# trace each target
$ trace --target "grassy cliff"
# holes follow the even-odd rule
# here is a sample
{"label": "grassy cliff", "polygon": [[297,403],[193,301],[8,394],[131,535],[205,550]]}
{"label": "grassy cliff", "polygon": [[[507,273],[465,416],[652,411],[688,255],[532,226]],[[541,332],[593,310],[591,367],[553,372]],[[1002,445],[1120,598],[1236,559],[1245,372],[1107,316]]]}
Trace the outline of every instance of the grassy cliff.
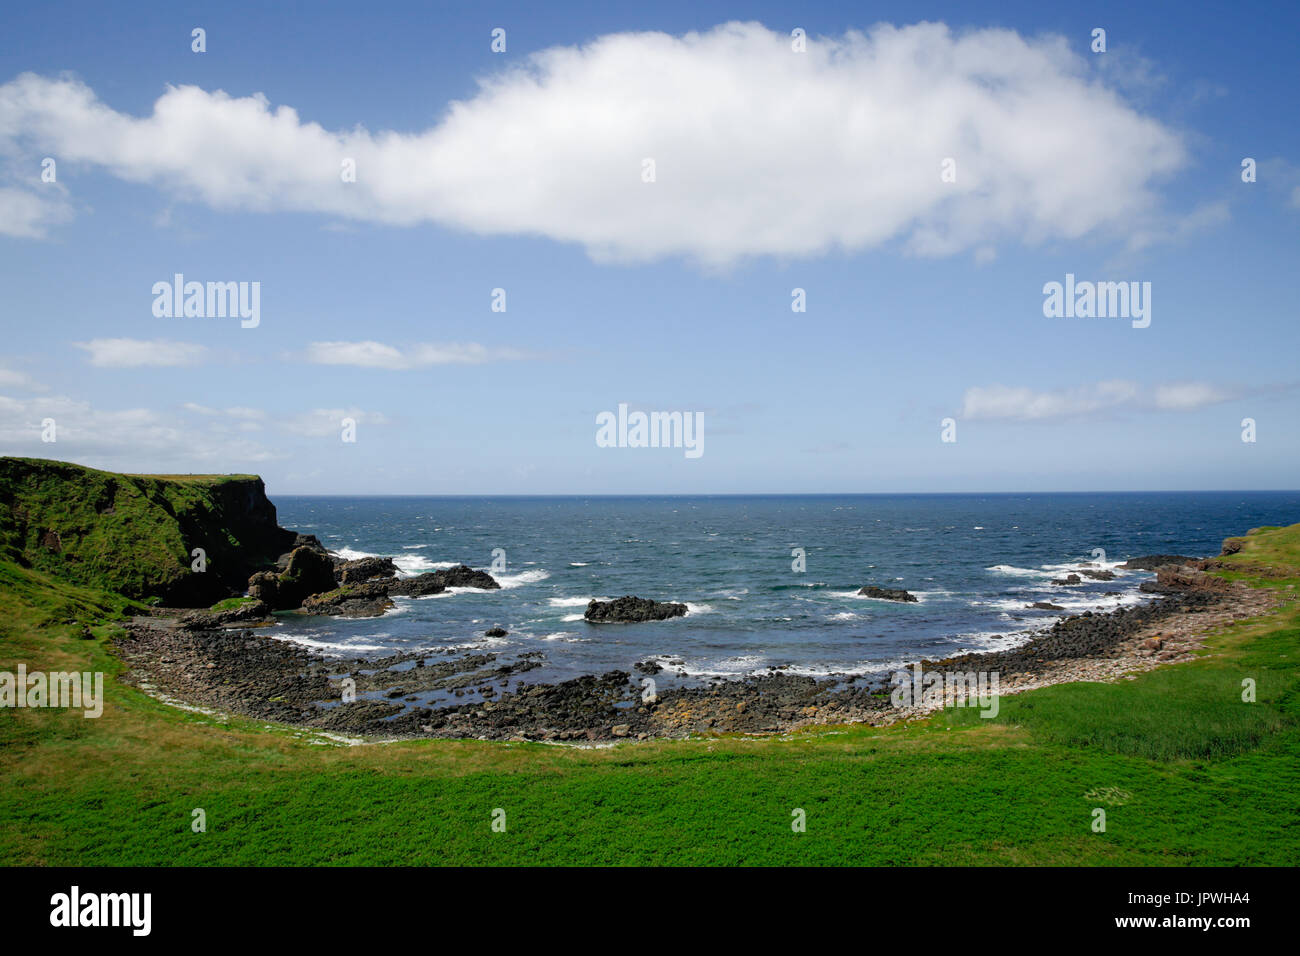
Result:
{"label": "grassy cliff", "polygon": [[[155,476],[116,474],[54,460],[0,457],[0,558],[78,585],[115,592],[134,599],[157,597],[171,605],[204,606],[243,589],[250,574],[290,547],[295,535],[277,526],[274,505],[267,499],[262,479],[249,475],[209,476]],[[198,547],[206,553],[206,571],[192,571],[193,551]]]}

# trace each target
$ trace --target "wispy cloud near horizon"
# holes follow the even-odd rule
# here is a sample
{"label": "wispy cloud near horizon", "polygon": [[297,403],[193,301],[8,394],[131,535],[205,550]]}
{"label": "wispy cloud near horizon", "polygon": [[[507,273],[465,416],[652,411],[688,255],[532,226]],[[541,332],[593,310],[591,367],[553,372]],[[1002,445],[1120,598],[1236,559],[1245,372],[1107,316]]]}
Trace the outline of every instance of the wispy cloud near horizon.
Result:
{"label": "wispy cloud near horizon", "polygon": [[1054,421],[1095,417],[1118,410],[1192,411],[1242,397],[1244,393],[1241,389],[1204,382],[1182,382],[1159,384],[1146,391],[1134,381],[1108,380],[1069,388],[1041,390],[1001,385],[969,387],[964,394],[961,417],[973,421]]}
{"label": "wispy cloud near horizon", "polygon": [[392,370],[406,370],[439,365],[477,365],[503,361],[517,361],[540,357],[518,349],[486,346],[476,343],[418,343],[400,348],[375,341],[325,341],[309,343],[302,358],[311,364],[340,365]]}

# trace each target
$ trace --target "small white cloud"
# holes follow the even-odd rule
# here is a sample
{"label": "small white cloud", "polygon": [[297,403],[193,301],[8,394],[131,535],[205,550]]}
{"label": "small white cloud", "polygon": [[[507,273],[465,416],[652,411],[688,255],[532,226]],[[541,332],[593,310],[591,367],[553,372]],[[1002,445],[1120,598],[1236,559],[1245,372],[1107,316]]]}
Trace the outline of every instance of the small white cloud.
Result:
{"label": "small white cloud", "polygon": [[245,407],[231,407],[224,409],[218,409],[191,402],[186,402],[182,406],[186,411],[210,417],[223,416],[246,421],[260,420],[266,418],[266,413],[260,409]]}
{"label": "small white cloud", "polygon": [[1202,382],[1188,382],[1161,385],[1156,388],[1154,394],[1154,403],[1157,408],[1168,410],[1192,410],[1230,400],[1235,397],[1234,393],[1214,385]]}
{"label": "small white cloud", "polygon": [[402,370],[439,365],[458,364],[475,365],[498,361],[520,360],[530,357],[528,353],[515,349],[490,347],[475,343],[419,344],[400,348],[374,341],[325,341],[311,343],[306,350],[305,359],[312,364],[342,365],[395,370]]}
{"label": "small white cloud", "polygon": [[[1241,397],[1242,390],[1201,382],[1163,383],[1145,390],[1130,381],[1112,380],[1067,389],[1045,390],[1000,385],[973,387],[966,390],[961,415],[967,420],[1040,421],[1090,417],[1121,409],[1136,411],[1189,411]],[[1288,390],[1292,386],[1278,386],[1271,390]]]}
{"label": "small white cloud", "polygon": [[1115,380],[1070,389],[1037,391],[1029,388],[998,385],[966,389],[961,416],[968,420],[1009,420],[1032,421],[1086,416],[1132,403],[1139,393],[1138,386],[1132,382]]}
{"label": "small white cloud", "polygon": [[73,343],[75,347],[85,350],[90,354],[90,363],[95,366],[116,368],[188,366],[198,364],[207,354],[206,348],[197,344],[165,340],[146,340],[123,338],[112,338]]}
{"label": "small white cloud", "polygon": [[230,407],[224,410],[228,416],[239,419],[248,420],[260,420],[265,418],[266,414],[263,410],[249,407]]}

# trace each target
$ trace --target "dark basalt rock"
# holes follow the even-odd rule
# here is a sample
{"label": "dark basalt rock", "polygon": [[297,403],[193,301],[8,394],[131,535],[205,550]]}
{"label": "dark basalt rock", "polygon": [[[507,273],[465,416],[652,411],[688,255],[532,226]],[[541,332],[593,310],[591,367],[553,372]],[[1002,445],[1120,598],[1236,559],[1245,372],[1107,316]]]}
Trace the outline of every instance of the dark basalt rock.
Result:
{"label": "dark basalt rock", "polygon": [[508,635],[508,631],[506,629],[498,627],[493,627],[484,632],[485,636],[490,637],[503,637]]}
{"label": "dark basalt rock", "polygon": [[1198,568],[1183,566],[1166,565],[1158,569],[1156,582],[1148,581],[1140,585],[1140,590],[1149,593],[1168,594],[1191,593],[1216,593],[1228,591],[1232,586],[1227,580],[1207,574]]}
{"label": "dark basalt rock", "polygon": [[1193,557],[1178,555],[1163,555],[1157,554],[1131,558],[1119,567],[1128,570],[1156,571],[1160,567],[1167,565],[1189,565],[1195,563],[1198,559]]}
{"label": "dark basalt rock", "polygon": [[858,591],[858,595],[877,599],[908,603],[915,603],[919,600],[911,593],[903,589],[884,588],[873,586],[864,586]]}
{"label": "dark basalt rock", "polygon": [[288,550],[279,555],[275,563],[279,571],[283,572],[287,568],[293,552],[300,548],[307,548],[329,557],[329,552],[315,535],[299,533],[295,533]]}
{"label": "dark basalt rock", "polygon": [[1055,611],[1062,611],[1066,609],[1064,607],[1047,602],[1035,602],[1032,604],[1026,606],[1026,609],[1035,609]]}
{"label": "dark basalt rock", "polygon": [[1063,579],[1057,579],[1050,582],[1054,585],[1062,586],[1078,584],[1081,584],[1081,579],[1078,574],[1071,573]]}
{"label": "dark basalt rock", "polygon": [[661,665],[655,661],[651,660],[638,662],[633,665],[636,671],[649,675],[654,675],[659,673],[664,669]]}
{"label": "dark basalt rock", "polygon": [[378,616],[393,606],[393,602],[389,599],[387,585],[381,580],[357,585],[346,585],[330,591],[310,596],[301,603],[301,613],[312,615],[351,617],[367,617]]}
{"label": "dark basalt rock", "polygon": [[486,572],[475,570],[463,564],[452,568],[433,572],[433,577],[444,587],[468,587],[482,589],[500,589],[500,584]]}
{"label": "dark basalt rock", "polygon": [[584,615],[587,622],[600,623],[620,623],[654,621],[684,616],[687,611],[686,605],[681,603],[660,602],[628,595],[609,601],[604,602],[593,600],[589,603]]}
{"label": "dark basalt rock", "polygon": [[332,591],[336,587],[333,562],[327,553],[308,546],[296,548],[291,554],[284,570],[278,574],[269,571],[256,573],[249,580],[249,596],[259,599],[275,610],[298,608],[310,595]]}
{"label": "dark basalt rock", "polygon": [[353,584],[360,584],[376,578],[396,578],[397,570],[392,558],[366,557],[344,562],[336,569],[339,583],[344,585]]}
{"label": "dark basalt rock", "polygon": [[446,587],[436,573],[424,573],[410,578],[388,580],[384,582],[388,594],[416,597],[445,592]]}
{"label": "dark basalt rock", "polygon": [[247,626],[251,624],[269,623],[271,619],[271,607],[261,600],[253,600],[236,607],[220,611],[196,610],[182,614],[177,621],[182,629],[193,630],[224,627],[232,625]]}
{"label": "dark basalt rock", "polygon": [[1115,574],[1109,570],[1096,570],[1080,569],[1078,573],[1091,579],[1102,581],[1109,581],[1115,579]]}

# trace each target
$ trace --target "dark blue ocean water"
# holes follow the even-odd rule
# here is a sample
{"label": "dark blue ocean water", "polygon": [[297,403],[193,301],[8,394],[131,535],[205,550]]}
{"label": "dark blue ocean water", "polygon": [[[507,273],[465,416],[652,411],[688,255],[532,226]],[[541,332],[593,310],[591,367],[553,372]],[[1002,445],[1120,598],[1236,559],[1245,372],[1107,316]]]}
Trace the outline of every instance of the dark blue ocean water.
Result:
{"label": "dark blue ocean water", "polygon": [[[385,555],[411,573],[462,563],[490,571],[494,548],[506,553],[501,592],[463,591],[420,599],[396,598],[397,608],[374,619],[286,618],[274,636],[301,642],[320,652],[364,656],[422,649],[497,652],[503,661],[525,652],[543,652],[548,666],[528,673],[531,682],[629,668],[638,660],[677,661],[659,679],[670,686],[681,669],[690,683],[716,676],[742,676],[777,664],[812,675],[885,672],[903,661],[1014,645],[1061,615],[1024,607],[1048,599],[1074,613],[1142,602],[1137,586],[1152,575],[1118,571],[1116,580],[1062,588],[1049,583],[1104,549],[1104,567],[1150,553],[1217,554],[1222,539],[1257,526],[1300,522],[1300,492],[1215,492],[1205,493],[524,498],[366,497],[277,497],[281,525],[317,535],[326,546],[347,556]],[[580,618],[588,600],[627,594],[688,603],[686,618],[641,625],[589,625]],[[919,604],[896,604],[855,596],[863,584],[907,588],[920,598]],[[505,627],[510,636],[493,640],[482,635],[489,626]],[[806,553],[806,572],[792,570],[796,547]]]}

